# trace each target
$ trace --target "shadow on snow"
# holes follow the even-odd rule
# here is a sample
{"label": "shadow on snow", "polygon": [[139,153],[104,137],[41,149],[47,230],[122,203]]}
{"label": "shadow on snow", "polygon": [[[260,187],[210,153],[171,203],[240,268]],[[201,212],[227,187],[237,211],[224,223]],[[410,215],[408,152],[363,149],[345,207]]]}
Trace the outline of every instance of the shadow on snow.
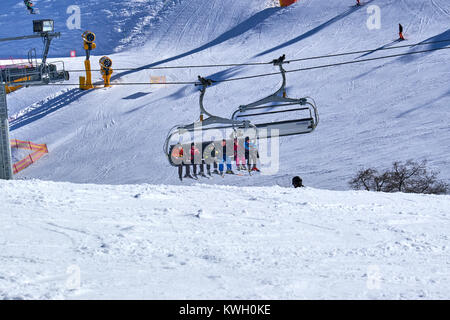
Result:
{"label": "shadow on snow", "polygon": [[[262,52],[256,55],[255,57],[259,57],[278,50],[289,46],[308,38],[312,36],[333,24],[345,18],[351,14],[360,10],[362,6],[358,7],[353,7],[340,14],[335,17],[316,27],[306,32],[299,36],[284,43]],[[375,0],[373,0],[366,2],[369,3]]]}
{"label": "shadow on snow", "polygon": [[[212,41],[199,47],[178,55],[143,66],[142,67],[116,74],[111,80],[116,80],[128,75],[153,67],[180,59],[213,47],[243,34],[254,28],[263,22],[277,12],[283,8],[269,8],[257,13],[228,31],[224,33]],[[11,123],[11,130],[15,130],[44,117],[49,114],[58,110],[79,99],[91,91],[81,91],[78,89],[72,89],[44,103],[39,107],[15,119]],[[176,97],[184,88],[171,96]],[[220,72],[215,76],[220,77]]]}

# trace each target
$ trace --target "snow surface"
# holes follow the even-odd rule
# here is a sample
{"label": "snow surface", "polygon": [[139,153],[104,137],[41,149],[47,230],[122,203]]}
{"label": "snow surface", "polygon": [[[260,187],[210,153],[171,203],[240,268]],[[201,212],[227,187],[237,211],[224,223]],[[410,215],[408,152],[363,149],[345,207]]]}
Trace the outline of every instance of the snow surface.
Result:
{"label": "snow surface", "polygon": [[[348,189],[347,180],[361,167],[389,167],[393,161],[429,159],[432,169],[438,169],[447,182],[450,178],[450,128],[448,124],[450,95],[448,86],[450,49],[430,53],[319,70],[288,74],[288,94],[293,97],[311,96],[317,101],[321,121],[315,133],[281,139],[280,171],[275,175],[247,178],[216,179],[204,183],[235,185],[274,185],[288,186],[292,175],[301,175],[308,185],[319,188]],[[148,41],[112,55],[114,68],[197,64],[269,61],[285,53],[289,59],[380,47],[390,43],[397,37],[397,24],[402,21],[409,43],[449,38],[450,7],[448,1],[401,1],[375,0],[370,3],[381,7],[382,21],[381,30],[367,30],[367,7],[352,8],[353,1],[302,1],[288,8],[269,7],[269,1],[178,0],[170,2],[153,21],[155,25],[138,36]],[[48,157],[18,176],[57,181],[116,184],[129,183],[152,183],[179,184],[175,169],[169,166],[162,152],[162,146],[167,132],[176,124],[191,123],[198,118],[198,91],[192,86],[119,86],[106,90],[81,92],[75,87],[54,86],[23,89],[8,96],[11,120],[11,137],[48,144],[50,153]],[[239,105],[254,101],[276,90],[280,82],[279,76],[220,84],[208,90],[205,103],[210,111],[221,116],[230,116]],[[148,82],[151,76],[166,76],[168,81],[195,81],[200,74],[216,80],[276,71],[271,65],[259,67],[124,71],[114,71],[114,82]],[[131,36],[128,32],[109,34],[109,19],[102,26],[95,20],[89,20],[82,25],[96,32],[99,38],[109,37],[117,44]],[[357,59],[360,55],[306,62],[285,66],[291,69]],[[364,58],[444,46],[446,42],[432,45],[388,51],[375,51]],[[65,59],[67,70],[82,70],[83,57]],[[161,1],[145,2],[150,15],[163,5]],[[79,34],[69,44],[82,47]],[[80,73],[72,73],[70,83],[77,84]],[[83,2],[95,11],[98,1]],[[91,60],[94,68],[99,57],[95,55]],[[58,21],[61,25],[66,19],[63,14]],[[95,79],[101,80],[100,73],[94,72]],[[63,38],[53,43],[66,44]],[[123,21],[114,15],[113,22]],[[104,45],[99,42],[99,55]],[[111,1],[112,7],[120,1]]]}
{"label": "snow surface", "polygon": [[[0,299],[117,299],[332,299],[450,299],[450,248],[449,244],[450,212],[450,196],[372,193],[360,191],[331,191],[308,188],[299,190],[276,187],[244,187],[141,185],[82,185],[32,180],[28,181],[0,182],[0,210],[2,217],[0,228]],[[76,287],[71,280],[75,270],[80,271],[80,287]]]}
{"label": "snow surface", "polygon": [[[319,189],[348,190],[347,180],[361,167],[386,167],[396,160],[429,159],[432,169],[440,169],[443,180],[450,181],[449,66],[450,49],[418,55],[288,74],[288,95],[294,97],[312,96],[317,102],[321,121],[315,133],[281,139],[280,171],[273,175],[238,176],[180,183],[161,150],[168,129],[179,123],[190,123],[198,118],[198,90],[192,86],[120,86],[81,93],[76,86],[29,87],[8,95],[12,138],[48,144],[50,154],[17,176],[17,181],[0,182],[0,299],[150,298],[268,298],[449,299],[449,196],[434,196],[323,190]],[[80,33],[88,28],[98,35],[98,48],[91,59],[94,69],[100,56],[107,54],[113,59],[113,83],[148,82],[151,76],[165,76],[168,81],[195,81],[199,74],[216,80],[276,71],[272,66],[198,69],[145,70],[125,71],[116,68],[270,61],[285,53],[289,59],[384,47],[396,40],[398,22],[403,23],[409,43],[449,39],[450,5],[447,0],[374,0],[369,3],[381,7],[381,30],[367,30],[367,7],[352,8],[354,1],[325,1],[303,0],[288,8],[273,7],[273,1],[253,0],[94,1],[36,0],[42,17],[52,17],[63,36],[52,43],[52,60],[63,60],[68,70],[83,69]],[[222,83],[208,90],[205,101],[208,111],[228,117],[239,105],[252,102],[277,90],[281,79],[277,76],[245,81]],[[30,34],[32,16],[28,16],[21,0],[0,3],[1,37]],[[23,58],[30,47],[41,48],[40,40],[0,44],[0,59]],[[82,6],[82,30],[68,30],[65,26],[69,4]],[[289,64],[287,70],[364,58],[357,55]],[[370,52],[365,58],[446,46],[442,43],[411,48]],[[308,188],[300,190],[287,189],[293,175],[301,175]],[[78,267],[81,272],[81,287],[74,290],[70,277]],[[77,84],[80,73],[71,72],[70,84]],[[66,58],[73,48],[78,48],[78,58]]]}
{"label": "snow surface", "polygon": [[[36,15],[29,14],[22,0],[2,0],[0,7],[1,31],[2,37],[26,35],[32,34],[32,21],[36,19],[53,19],[55,23],[55,31],[61,32],[61,40],[53,42],[50,56],[57,57],[70,57],[70,50],[76,50],[78,54],[85,55],[80,45],[81,33],[85,30],[93,30],[97,36],[96,41],[98,46],[97,53],[102,54],[109,54],[129,46],[145,42],[146,33],[151,32],[151,28],[162,16],[164,12],[180,1],[176,0],[110,0],[106,2],[99,0],[33,0],[35,7],[39,9],[40,14]],[[39,41],[31,40],[20,41],[13,44],[7,43],[0,43],[0,59],[19,58],[26,58],[29,48],[35,48],[41,53]],[[73,15],[79,8],[80,18],[80,26],[82,30],[73,28],[74,22]]]}

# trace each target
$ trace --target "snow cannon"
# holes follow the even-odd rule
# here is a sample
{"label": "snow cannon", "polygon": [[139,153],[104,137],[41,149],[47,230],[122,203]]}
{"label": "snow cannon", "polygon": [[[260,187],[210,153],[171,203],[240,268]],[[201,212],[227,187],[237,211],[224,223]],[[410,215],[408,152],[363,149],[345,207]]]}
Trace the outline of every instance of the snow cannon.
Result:
{"label": "snow cannon", "polygon": [[96,48],[96,44],[94,42],[96,38],[96,37],[94,33],[90,31],[85,31],[82,35],[82,37],[84,41],[84,48],[87,52]]}
{"label": "snow cannon", "polygon": [[112,65],[112,61],[109,57],[105,56],[101,57],[103,58],[100,58],[99,62],[101,70],[100,69],[103,78],[104,80],[104,87],[110,87],[110,79],[113,72]]}
{"label": "snow cannon", "polygon": [[80,88],[82,90],[87,90],[95,88],[92,84],[92,80],[90,60],[90,54],[91,50],[95,49],[96,47],[95,41],[96,37],[94,33],[90,31],[85,31],[82,35],[82,36],[84,43],[84,49],[86,52],[86,58],[85,63],[86,77],[81,77],[79,78]]}

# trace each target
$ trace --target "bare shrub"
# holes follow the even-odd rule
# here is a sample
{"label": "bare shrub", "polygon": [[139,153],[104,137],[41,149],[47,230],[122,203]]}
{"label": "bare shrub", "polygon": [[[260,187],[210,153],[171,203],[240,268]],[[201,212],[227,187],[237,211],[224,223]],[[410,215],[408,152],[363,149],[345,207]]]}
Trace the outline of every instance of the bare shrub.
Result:
{"label": "bare shrub", "polygon": [[359,170],[355,176],[349,181],[349,185],[356,190],[362,189],[367,191],[390,192],[418,193],[429,194],[446,194],[449,187],[445,182],[438,180],[438,171],[430,171],[427,167],[427,161],[417,162],[409,160],[404,163],[400,162],[394,162],[392,168],[381,173],[377,170],[372,168]]}
{"label": "bare shrub", "polygon": [[382,191],[385,184],[387,180],[387,175],[384,173],[380,175],[376,169],[363,169],[358,171],[356,175],[349,183],[352,188],[356,190],[363,189],[369,191]]}

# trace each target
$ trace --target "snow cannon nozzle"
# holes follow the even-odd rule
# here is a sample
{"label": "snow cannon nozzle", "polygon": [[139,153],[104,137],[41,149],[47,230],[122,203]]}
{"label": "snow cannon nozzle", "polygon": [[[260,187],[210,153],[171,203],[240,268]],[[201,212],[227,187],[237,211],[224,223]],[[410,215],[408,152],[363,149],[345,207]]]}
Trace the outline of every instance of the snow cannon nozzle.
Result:
{"label": "snow cannon nozzle", "polygon": [[87,43],[94,43],[94,42],[96,38],[95,33],[94,33],[90,31],[85,31],[82,35],[83,40]]}
{"label": "snow cannon nozzle", "polygon": [[100,67],[103,69],[110,69],[112,66],[112,61],[109,57],[105,56],[103,56],[99,61]]}

